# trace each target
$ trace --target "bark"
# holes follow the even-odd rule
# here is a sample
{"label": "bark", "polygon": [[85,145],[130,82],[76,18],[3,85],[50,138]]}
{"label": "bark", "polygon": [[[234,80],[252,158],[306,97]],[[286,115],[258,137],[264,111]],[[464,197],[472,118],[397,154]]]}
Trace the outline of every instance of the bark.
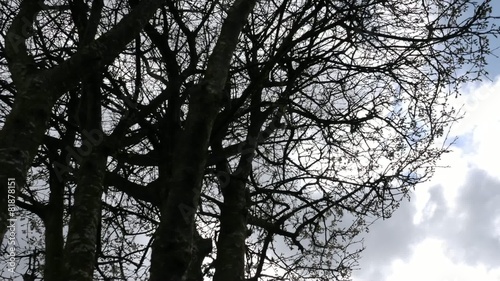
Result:
{"label": "bark", "polygon": [[96,72],[88,79],[83,82],[82,93],[79,106],[77,110],[79,124],[82,129],[82,146],[77,152],[81,158],[77,176],[77,186],[75,190],[74,203],[72,207],[66,244],[64,251],[65,257],[64,280],[87,281],[92,281],[94,268],[96,261],[96,247],[99,238],[99,226],[101,219],[101,200],[103,193],[103,186],[106,169],[106,163],[107,155],[102,148],[104,137],[101,126],[102,121],[101,110],[101,96],[100,87],[102,79],[102,72]]}
{"label": "bark", "polygon": [[[50,193],[48,206],[48,210],[45,214],[44,222],[45,226],[45,254],[44,277],[44,281],[58,281],[62,275],[63,253],[64,242],[63,233],[64,192],[65,183],[52,168],[50,174]],[[64,164],[64,161],[59,162]]]}
{"label": "bark", "polygon": [[244,266],[245,244],[247,229],[247,207],[245,181],[244,179],[232,179],[229,185],[225,187],[224,196],[224,203],[221,212],[220,223],[221,221],[220,232],[218,239],[217,248],[216,270],[213,281],[223,281],[227,280],[244,281]]}
{"label": "bark", "polygon": [[191,261],[189,267],[188,271],[186,275],[186,281],[203,281],[203,273],[201,269],[202,264],[205,257],[209,255],[212,250],[212,240],[209,238],[202,238],[199,234],[195,229],[194,234],[193,245]]}
{"label": "bark", "polygon": [[[96,247],[100,239],[101,199],[103,192],[103,186],[106,169],[106,162],[107,156],[103,151],[101,145],[104,139],[104,135],[102,131],[101,96],[101,89],[103,69],[99,69],[82,82],[82,92],[78,106],[73,114],[82,131],[82,146],[78,152],[83,160],[74,159],[80,164],[77,176],[77,182],[66,244],[64,251],[65,258],[64,273],[65,280],[86,281],[91,281],[93,277],[94,266],[96,265]],[[71,12],[77,27],[80,40],[80,48],[84,48],[95,36],[103,5],[102,0],[93,1],[91,14],[87,20],[87,5],[80,0],[71,2]]]}
{"label": "bark", "polygon": [[[220,224],[220,233],[218,238],[217,249],[216,269],[213,281],[223,281],[228,280],[243,281],[245,278],[244,274],[245,264],[245,250],[246,246],[245,241],[247,237],[247,227],[248,207],[251,203],[248,189],[246,187],[247,180],[252,170],[252,163],[259,140],[261,128],[267,116],[272,111],[264,112],[260,112],[259,105],[261,101],[260,95],[261,91],[256,91],[252,98],[252,107],[257,109],[251,113],[250,125],[246,141],[240,148],[241,156],[236,170],[229,178],[228,183],[221,182],[221,189],[224,199],[223,205],[221,209]],[[221,143],[218,144],[219,148],[221,148]]]}
{"label": "bark", "polygon": [[[30,121],[40,119],[47,119],[48,112],[42,109],[51,104],[46,98],[42,99],[34,99],[23,94],[27,90],[27,85],[31,83],[38,84],[26,74],[34,71],[32,59],[27,55],[25,41],[28,35],[29,30],[27,28],[31,26],[33,17],[41,9],[35,0],[23,1],[18,14],[13,21],[11,26],[7,33],[5,45],[5,50],[7,57],[15,57],[16,60],[9,63],[13,80],[18,82],[16,85],[18,92],[16,99],[11,112],[15,114],[9,114],[0,133],[0,185],[1,189],[0,202],[0,235],[2,240],[6,230],[8,217],[7,208],[7,178],[15,178],[18,187],[23,185],[27,169],[32,160],[37,147],[41,142],[44,131],[44,127],[38,127]],[[31,119],[26,123],[27,119]]]}
{"label": "bark", "polygon": [[[23,187],[27,170],[33,159],[47,129],[52,106],[59,97],[82,80],[111,62],[121,51],[140,31],[152,15],[162,4],[165,0],[157,0],[143,1],[129,14],[107,33],[83,47],[69,59],[58,66],[47,70],[41,70],[37,69],[32,58],[28,53],[25,40],[30,36],[30,30],[34,18],[41,8],[43,1],[35,0],[26,0],[21,2],[19,11],[8,30],[5,45],[5,53],[12,79],[18,91],[13,107],[0,132],[0,170],[3,177],[15,177],[18,185]],[[6,181],[2,179],[0,202],[0,228],[1,240],[5,234],[8,221],[6,194],[7,190]]]}
{"label": "bark", "polygon": [[98,151],[92,153],[82,162],[79,172],[79,177],[77,187],[75,193],[74,203],[71,214],[66,245],[64,250],[65,256],[65,277],[63,280],[88,281],[93,280],[93,273],[96,260],[95,255],[98,236],[98,229],[101,218],[101,198],[103,190],[103,182],[106,159],[106,156]]}
{"label": "bark", "polygon": [[231,59],[237,43],[239,35],[246,21],[247,16],[253,8],[255,1],[237,0],[230,9],[227,17],[223,24],[219,38],[208,63],[205,75],[201,83],[192,91],[189,110],[184,131],[180,133],[173,156],[172,176],[168,184],[162,189],[161,221],[156,233],[152,249],[150,276],[150,281],[175,281],[185,278],[191,260],[193,243],[195,214],[199,199],[202,179],[207,159],[208,145],[214,121],[221,107],[222,95]]}

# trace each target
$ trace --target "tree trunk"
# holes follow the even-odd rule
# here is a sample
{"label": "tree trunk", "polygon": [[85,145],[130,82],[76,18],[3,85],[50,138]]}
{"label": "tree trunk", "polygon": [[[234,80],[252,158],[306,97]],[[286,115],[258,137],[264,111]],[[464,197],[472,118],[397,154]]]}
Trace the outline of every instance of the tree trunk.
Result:
{"label": "tree trunk", "polygon": [[150,281],[174,281],[181,280],[186,276],[192,255],[194,228],[194,220],[201,189],[201,183],[206,164],[209,141],[214,121],[221,107],[223,98],[222,94],[225,84],[232,56],[237,43],[239,35],[246,21],[248,14],[252,11],[255,1],[237,0],[228,12],[228,16],[223,24],[219,38],[208,63],[205,75],[200,85],[197,85],[191,95],[190,106],[184,130],[177,141],[173,159],[173,164],[172,178],[162,192],[161,221],[156,233],[152,249],[150,276]]}
{"label": "tree trunk", "polygon": [[63,273],[63,256],[64,240],[63,233],[64,197],[65,181],[61,179],[53,169],[50,170],[50,193],[48,207],[49,211],[45,212],[44,220],[45,228],[45,255],[44,278],[45,281],[59,281]]}
{"label": "tree trunk", "polygon": [[101,200],[103,192],[103,186],[107,156],[103,150],[101,145],[104,139],[104,134],[101,127],[102,122],[101,105],[101,90],[102,76],[101,72],[97,72],[82,83],[82,93],[79,108],[77,106],[78,122],[82,131],[82,147],[74,152],[76,162],[80,164],[77,174],[77,185],[74,197],[74,205],[72,206],[67,239],[65,249],[65,280],[86,281],[92,281],[94,268],[96,261],[96,247],[100,234],[98,230],[101,219]]}
{"label": "tree trunk", "polygon": [[98,236],[98,229],[101,218],[101,200],[103,189],[102,185],[105,171],[106,156],[97,151],[92,153],[82,162],[79,172],[78,179],[78,183],[75,191],[74,202],[71,213],[71,217],[65,249],[65,278],[62,280],[88,281],[92,281],[94,268],[96,261],[95,255]]}
{"label": "tree trunk", "polygon": [[221,223],[217,246],[217,250],[216,269],[213,281],[223,281],[227,280],[244,281],[244,266],[245,244],[247,229],[247,208],[245,183],[245,179],[232,179],[229,185],[224,188],[224,203],[221,212],[220,222]]}
{"label": "tree trunk", "polygon": [[229,178],[229,183],[220,185],[224,197],[224,201],[221,211],[220,223],[221,223],[217,246],[217,250],[216,269],[213,281],[223,281],[228,280],[243,281],[245,278],[244,274],[245,264],[245,250],[246,246],[245,241],[247,237],[247,224],[248,206],[251,205],[249,191],[246,187],[247,180],[252,170],[252,164],[259,139],[261,127],[266,119],[267,113],[260,112],[259,105],[261,101],[260,95],[260,91],[256,91],[252,98],[252,102],[253,108],[258,108],[252,112],[250,120],[250,125],[247,137],[241,148],[241,156],[236,170]]}
{"label": "tree trunk", "polygon": [[33,20],[42,7],[43,1],[35,0],[26,0],[21,2],[19,10],[7,32],[5,46],[5,53],[13,80],[18,92],[16,96],[12,110],[5,120],[4,126],[0,132],[0,187],[0,235],[2,240],[6,231],[9,215],[7,211],[7,183],[1,177],[10,178],[16,178],[18,187],[24,185],[27,170],[35,155],[38,147],[41,143],[49,122],[51,110],[56,100],[68,90],[72,88],[85,78],[113,61],[122,50],[142,29],[154,12],[163,4],[164,0],[143,1],[129,14],[122,19],[116,26],[96,40],[82,48],[68,60],[49,70],[39,70],[27,50],[26,43]]}

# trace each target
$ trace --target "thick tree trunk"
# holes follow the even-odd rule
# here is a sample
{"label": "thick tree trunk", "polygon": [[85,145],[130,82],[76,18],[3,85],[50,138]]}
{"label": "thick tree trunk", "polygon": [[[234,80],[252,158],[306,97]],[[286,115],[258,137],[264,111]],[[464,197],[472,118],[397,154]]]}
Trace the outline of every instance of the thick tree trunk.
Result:
{"label": "thick tree trunk", "polygon": [[239,35],[246,21],[248,14],[252,11],[255,1],[241,0],[236,0],[230,10],[221,30],[221,33],[208,63],[206,72],[203,80],[192,92],[190,100],[190,106],[184,130],[179,137],[173,157],[173,166],[172,177],[168,184],[163,191],[161,211],[161,221],[156,233],[152,251],[150,275],[150,281],[174,281],[181,280],[189,275],[187,271],[191,261],[194,231],[194,220],[200,194],[202,178],[204,174],[210,137],[214,121],[221,107],[223,97],[222,92],[224,88],[231,59],[238,40]]}
{"label": "thick tree trunk", "polygon": [[191,259],[186,278],[186,281],[203,281],[203,274],[201,268],[204,258],[209,255],[212,250],[212,240],[209,238],[203,238],[199,235],[198,231],[194,231],[193,247]]}
{"label": "thick tree trunk", "polygon": [[2,189],[0,196],[0,235],[2,240],[6,229],[8,216],[7,209],[7,178],[15,178],[19,189],[24,186],[26,173],[37,151],[38,147],[42,142],[50,114],[50,109],[52,104],[49,98],[42,98],[48,94],[41,89],[29,89],[30,92],[37,91],[38,95],[30,96],[18,86],[19,91],[13,108],[10,114],[8,115],[4,126],[0,132],[0,175],[1,181],[0,185]]}
{"label": "thick tree trunk", "polygon": [[[224,198],[224,202],[221,209],[220,226],[220,233],[218,238],[217,249],[216,269],[213,281],[223,281],[228,280],[243,281],[245,278],[244,274],[245,264],[245,241],[247,237],[247,225],[248,207],[250,204],[250,196],[246,184],[248,178],[252,170],[252,162],[254,158],[256,148],[259,140],[260,130],[267,115],[266,113],[262,113],[257,109],[251,113],[251,121],[246,141],[243,144],[240,151],[241,155],[236,171],[229,178],[229,183],[220,185]],[[252,107],[259,108],[260,100],[260,91],[257,91],[252,98]]]}
{"label": "thick tree trunk", "polygon": [[[64,239],[63,235],[64,195],[65,183],[53,169],[50,170],[50,183],[49,211],[45,213],[44,219],[45,229],[45,254],[44,277],[44,281],[59,281],[63,273],[63,259]],[[63,160],[59,163],[65,163]]]}
{"label": "thick tree trunk", "polygon": [[82,163],[79,171],[77,187],[75,191],[74,204],[72,209],[65,249],[65,276],[64,280],[87,281],[92,281],[95,262],[96,245],[98,237],[98,229],[101,218],[101,200],[103,189],[102,185],[105,169],[106,157],[97,151],[90,154]]}
{"label": "thick tree trunk", "polygon": [[42,7],[43,1],[35,0],[26,0],[21,2],[19,12],[14,19],[7,33],[5,45],[5,53],[13,80],[18,91],[15,99],[13,108],[6,120],[4,126],[0,132],[0,196],[0,235],[2,240],[6,231],[9,215],[7,211],[7,183],[3,178],[16,178],[18,186],[23,186],[28,168],[31,163],[47,129],[50,113],[55,101],[69,89],[75,86],[80,81],[111,62],[136,35],[143,27],[156,10],[163,4],[164,0],[157,0],[143,1],[128,15],[123,18],[118,25],[96,40],[81,49],[69,59],[57,67],[47,70],[38,70],[27,50],[26,43],[33,20]]}
{"label": "thick tree trunk", "polygon": [[103,150],[101,145],[104,140],[104,134],[101,127],[102,120],[101,111],[101,94],[100,89],[102,78],[102,74],[98,72],[82,83],[82,93],[79,106],[77,110],[79,124],[82,129],[82,147],[76,151],[75,161],[80,164],[77,174],[77,185],[74,197],[74,205],[72,206],[67,239],[65,249],[65,267],[64,280],[87,281],[92,281],[94,269],[96,262],[96,245],[100,236],[98,231],[101,218],[101,204],[107,156]]}
{"label": "thick tree trunk", "polygon": [[210,94],[206,92],[197,92],[196,97],[191,101],[189,114],[185,130],[182,134],[176,146],[178,150],[174,151],[172,177],[165,189],[162,198],[166,198],[166,202],[162,202],[161,211],[161,221],[156,234],[152,250],[151,281],[168,281],[181,280],[185,273],[190,262],[194,227],[194,215],[198,201],[202,178],[205,167],[207,147],[214,116],[217,112],[219,107],[215,102],[202,102]]}
{"label": "thick tree trunk", "polygon": [[233,179],[229,185],[224,188],[224,203],[221,212],[220,223],[221,221],[220,233],[218,238],[217,249],[216,269],[213,281],[223,281],[227,280],[244,281],[244,268],[245,242],[247,235],[247,206],[246,197],[245,180]]}

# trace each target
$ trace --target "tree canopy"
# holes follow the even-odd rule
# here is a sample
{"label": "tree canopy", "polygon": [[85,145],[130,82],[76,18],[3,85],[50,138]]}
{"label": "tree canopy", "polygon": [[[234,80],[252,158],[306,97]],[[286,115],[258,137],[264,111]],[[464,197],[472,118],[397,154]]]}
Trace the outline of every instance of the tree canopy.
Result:
{"label": "tree canopy", "polygon": [[463,113],[449,105],[462,83],[484,77],[485,57],[491,53],[487,38],[500,32],[491,13],[490,1],[452,0],[370,0],[228,1],[92,0],[1,1],[0,110],[0,177],[2,194],[9,195],[9,178],[17,180],[16,212],[11,212],[12,197],[1,195],[0,230],[4,237],[12,214],[25,220],[31,231],[18,234],[15,268],[2,268],[2,278],[10,277],[11,271],[47,281],[74,280],[226,281],[233,280],[348,280],[364,247],[359,237],[376,218],[389,218],[414,187],[432,177],[439,156],[448,151],[447,130]]}

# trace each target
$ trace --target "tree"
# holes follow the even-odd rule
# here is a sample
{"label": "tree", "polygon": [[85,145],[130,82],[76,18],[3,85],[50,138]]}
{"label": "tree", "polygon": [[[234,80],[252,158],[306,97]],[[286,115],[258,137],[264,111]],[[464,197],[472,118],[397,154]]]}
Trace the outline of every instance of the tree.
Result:
{"label": "tree", "polygon": [[428,1],[355,0],[349,1],[133,1],[76,1],[47,3],[24,0],[17,6],[6,3],[3,16],[11,27],[4,33],[4,54],[11,77],[2,80],[3,125],[0,140],[5,177],[16,177],[20,186],[17,204],[39,228],[39,236],[26,253],[30,273],[44,276],[44,280],[112,280],[203,280],[204,276],[216,280],[347,280],[362,250],[357,237],[375,218],[388,218],[411,189],[431,176],[437,159],[447,150],[447,144],[438,145],[448,128],[461,114],[447,104],[462,82],[481,78],[488,50],[488,36],[499,32],[491,22],[489,0],[478,4],[468,0]]}
{"label": "tree", "polygon": [[[29,0],[21,2],[4,36],[3,52],[9,69],[11,82],[4,82],[11,90],[15,89],[14,102],[7,96],[7,103],[13,106],[5,120],[0,135],[0,168],[2,172],[1,185],[2,194],[7,194],[7,177],[16,179],[19,186],[23,186],[27,171],[31,164],[48,128],[52,108],[58,99],[80,82],[87,85],[82,91],[82,106],[87,108],[96,102],[99,108],[99,97],[91,92],[99,89],[99,84],[95,88],[96,78],[92,74],[113,61],[126,44],[133,39],[154,12],[159,8],[163,1],[144,1],[106,33],[94,40],[100,20],[103,0],[94,1],[88,19],[87,14],[88,6],[82,1],[70,1],[69,8],[79,35],[77,42],[81,44],[77,51],[57,49],[64,52],[56,60],[55,67],[51,51],[59,44],[58,40],[51,41],[42,36],[45,31],[53,34],[49,24],[61,24],[56,20],[50,20],[53,14],[61,16],[60,10],[68,10],[65,6],[48,6],[42,1]],[[66,278],[86,279],[91,280],[92,276],[95,247],[96,228],[100,215],[100,201],[102,186],[100,169],[104,167],[105,155],[94,152],[87,156],[81,166],[82,174],[79,179],[72,219],[66,243],[67,255],[67,266],[72,268],[66,274]],[[7,209],[7,197],[2,196],[0,218],[0,232],[2,239],[6,230],[8,216]],[[99,122],[99,116],[89,116],[88,120],[79,123],[84,131]],[[11,3],[3,3],[3,17],[9,17],[9,11],[15,10]],[[41,51],[50,57],[37,61],[37,51]],[[41,39],[30,46],[27,42],[30,37]],[[58,237],[56,247],[62,247],[60,236]],[[61,221],[50,221],[61,226]],[[39,25],[35,20],[40,19],[43,24]],[[44,30],[46,22],[49,30]]]}

